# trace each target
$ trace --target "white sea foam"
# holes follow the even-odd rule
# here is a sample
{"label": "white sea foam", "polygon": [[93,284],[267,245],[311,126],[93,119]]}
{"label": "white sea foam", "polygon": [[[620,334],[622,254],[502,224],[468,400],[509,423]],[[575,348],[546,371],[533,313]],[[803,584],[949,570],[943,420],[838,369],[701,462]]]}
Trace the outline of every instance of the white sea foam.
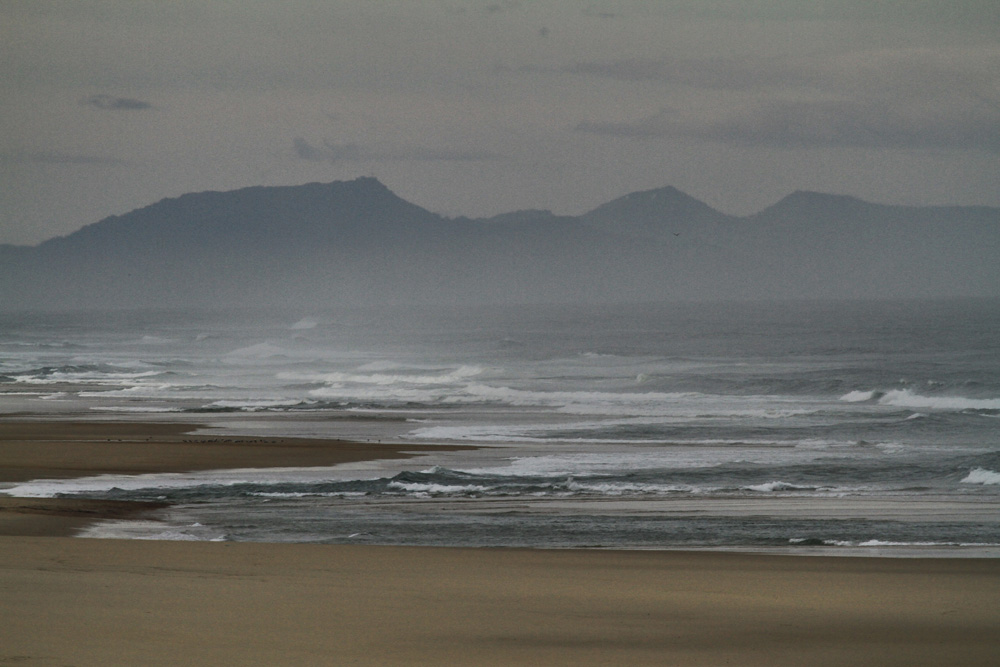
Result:
{"label": "white sea foam", "polygon": [[656,470],[680,470],[696,468],[711,468],[734,463],[764,464],[788,461],[791,455],[794,459],[815,458],[812,453],[783,448],[749,448],[740,450],[740,461],[734,461],[732,448],[724,446],[718,447],[703,446],[673,448],[649,447],[622,449],[618,451],[572,451],[556,454],[542,454],[531,456],[514,456],[493,466],[463,467],[460,472],[477,475],[509,475],[523,477],[571,477],[578,480],[585,480],[589,477]]}
{"label": "white sea foam", "polygon": [[67,382],[77,384],[117,384],[128,383],[159,375],[162,371],[154,370],[131,372],[116,372],[108,370],[90,370],[70,371],[56,371],[39,376],[22,374],[13,376],[14,382],[29,384],[53,384]]}
{"label": "white sea foam", "polygon": [[915,393],[908,389],[887,391],[879,400],[879,404],[900,407],[926,409],[949,410],[957,411],[966,410],[1000,410],[1000,398],[994,398],[982,399],[957,396],[926,396]]}
{"label": "white sea foam", "polygon": [[79,532],[79,537],[94,539],[125,539],[171,541],[225,541],[225,536],[205,528],[199,522],[185,526],[176,526],[153,520],[115,520],[100,522]]}
{"label": "white sea foam", "polygon": [[637,494],[644,495],[664,495],[674,493],[700,493],[706,491],[695,487],[684,485],[609,483],[593,483],[583,482],[573,479],[565,485],[568,490],[578,493],[593,493],[610,496],[633,495]]}
{"label": "white sea foam", "polygon": [[[571,415],[597,415],[630,417],[670,417],[678,419],[708,419],[722,417],[761,419],[779,419],[812,414],[821,409],[820,405],[808,400],[777,396],[732,396],[703,394],[695,392],[611,392],[589,391],[543,391],[519,389],[472,382],[459,387],[449,387],[447,391],[433,395],[434,399],[449,404],[489,404],[515,407],[544,408]],[[316,394],[321,395],[327,391],[319,388]],[[398,389],[389,387],[390,395]]]}
{"label": "white sea foam", "polygon": [[[39,479],[0,489],[0,493],[16,497],[54,497],[59,494],[103,493],[117,489],[125,491],[190,488],[202,486],[227,486],[248,483],[261,485],[287,483],[315,483],[343,477],[341,470],[351,470],[351,463],[339,467],[297,468],[235,469],[180,473],[156,473],[137,475],[103,475],[70,479]],[[366,478],[376,474],[365,467],[360,473],[352,471],[348,475],[350,479]]]}
{"label": "white sea foam", "polygon": [[[641,417],[628,419],[613,419],[597,421],[535,424],[513,424],[441,425],[420,427],[408,432],[406,437],[419,440],[489,442],[550,443],[576,444],[597,443],[616,445],[647,445],[657,443],[698,447],[741,447],[792,448],[804,450],[823,450],[859,447],[858,441],[811,438],[796,440],[694,438],[666,438],[656,433],[656,427],[668,426],[679,422],[674,417],[654,418]],[[649,435],[644,438],[612,437],[616,429],[649,428]],[[582,434],[571,437],[558,434],[566,432]],[[874,443],[879,447],[887,443]]]}
{"label": "white sea foam", "polygon": [[980,467],[973,470],[964,478],[959,483],[987,485],[1000,485],[1000,472],[985,469]]}
{"label": "white sea foam", "polygon": [[305,317],[296,322],[290,326],[290,329],[295,330],[305,330],[312,329],[318,326],[318,324],[316,320],[310,317]]}
{"label": "white sea foam", "polygon": [[[448,385],[462,382],[483,372],[483,367],[468,365],[463,365],[453,369],[444,370],[437,374],[429,373],[362,373],[338,372],[315,375],[289,374],[279,374],[279,379],[288,379],[325,382],[338,390],[350,384],[388,386],[399,385]],[[321,388],[312,392],[321,396],[327,389]]]}
{"label": "white sea foam", "polygon": [[923,541],[902,542],[900,541],[891,541],[875,539],[869,540],[857,543],[845,542],[840,544],[848,546],[855,545],[859,547],[980,547],[997,546],[989,543],[945,542]]}
{"label": "white sea foam", "polygon": [[815,487],[797,485],[781,481],[774,481],[755,485],[750,485],[742,488],[750,491],[767,493],[779,491],[814,491]]}
{"label": "white sea foam", "polygon": [[906,451],[906,447],[904,444],[896,442],[879,442],[874,445],[883,452],[887,454],[899,454]]}
{"label": "white sea foam", "polygon": [[839,400],[846,402],[864,402],[872,400],[876,395],[876,391],[861,391],[855,390],[841,396]]}
{"label": "white sea foam", "polygon": [[126,388],[101,391],[81,391],[78,395],[82,397],[109,398],[115,397],[132,398],[168,398],[172,396],[174,388],[172,385],[155,385],[149,384],[147,385],[138,385]]}
{"label": "white sea foam", "polygon": [[428,495],[462,495],[483,493],[487,492],[490,488],[479,485],[453,485],[430,483],[414,483],[393,481],[388,484],[389,488],[417,494]]}
{"label": "white sea foam", "polygon": [[250,411],[292,407],[304,404],[314,403],[314,401],[306,401],[279,399],[248,399],[244,400],[220,400],[209,403],[207,407],[240,409]]}
{"label": "white sea foam", "polygon": [[[894,541],[875,539],[861,541],[841,540],[821,540],[822,544],[828,546],[851,547],[968,547],[993,547],[1000,546],[992,543],[976,542],[923,541]],[[812,541],[805,538],[793,538],[788,541],[792,544],[799,544]]]}
{"label": "white sea foam", "polygon": [[258,497],[269,499],[294,499],[318,497],[340,498],[357,497],[363,497],[369,494],[365,492],[337,491],[335,492],[250,492],[246,493],[247,496]]}
{"label": "white sea foam", "polygon": [[177,408],[150,406],[93,406],[89,409],[93,411],[120,413],[167,413],[180,412],[181,410]]}
{"label": "white sea foam", "polygon": [[[725,416],[772,419],[811,414],[823,408],[823,402],[799,397],[772,396],[716,395],[693,392],[582,391],[539,390],[483,381],[484,376],[502,375],[502,369],[491,369],[476,364],[444,369],[409,367],[385,361],[367,363],[355,370],[323,373],[281,372],[276,377],[281,380],[325,384],[308,392],[312,397],[345,402],[368,401],[388,403],[401,401],[432,404],[467,405],[477,404],[552,409],[566,414],[624,416],[642,416],[673,415],[687,418]],[[639,377],[639,384],[649,376]]]}

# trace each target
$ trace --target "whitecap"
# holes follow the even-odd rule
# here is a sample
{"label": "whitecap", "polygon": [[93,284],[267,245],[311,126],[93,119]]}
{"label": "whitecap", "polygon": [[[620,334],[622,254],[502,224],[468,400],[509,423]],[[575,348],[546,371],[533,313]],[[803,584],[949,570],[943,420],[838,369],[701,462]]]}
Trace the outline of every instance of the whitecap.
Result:
{"label": "whitecap", "polygon": [[774,481],[761,484],[741,487],[746,490],[758,492],[795,491],[811,491],[816,489],[813,487],[803,486],[781,481]]}
{"label": "whitecap", "polygon": [[973,470],[964,478],[959,483],[989,485],[1000,485],[1000,472],[990,470],[979,467]]}
{"label": "whitecap", "polygon": [[875,398],[878,392],[873,391],[864,391],[857,390],[846,393],[838,399],[844,402],[864,402],[869,401]]}
{"label": "whitecap", "polygon": [[488,491],[487,487],[479,485],[452,485],[429,483],[413,483],[394,481],[388,484],[388,488],[404,491],[421,495],[463,495],[480,493],[484,493]]}
{"label": "whitecap", "polygon": [[891,390],[879,399],[879,404],[899,407],[950,410],[1000,410],[1000,398],[984,399],[971,398],[959,396],[926,396],[915,393],[908,389],[901,390]]}
{"label": "whitecap", "polygon": [[120,413],[167,413],[182,412],[179,408],[148,406],[93,406],[89,409],[93,411]]}

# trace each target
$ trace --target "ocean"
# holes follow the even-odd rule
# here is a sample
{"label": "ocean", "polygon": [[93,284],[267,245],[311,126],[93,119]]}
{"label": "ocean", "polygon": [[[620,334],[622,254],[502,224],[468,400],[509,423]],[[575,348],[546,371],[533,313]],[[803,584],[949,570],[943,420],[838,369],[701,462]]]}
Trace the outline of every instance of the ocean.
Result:
{"label": "ocean", "polygon": [[315,469],[248,470],[33,481],[0,490],[20,496],[82,495],[87,497],[171,501],[158,520],[102,522],[86,533],[90,537],[555,548],[729,549],[853,555],[1000,556],[1000,300],[910,301],[287,309],[22,313],[0,314],[0,418],[16,415],[203,423],[217,434],[328,437],[367,441],[478,446],[397,460]]}

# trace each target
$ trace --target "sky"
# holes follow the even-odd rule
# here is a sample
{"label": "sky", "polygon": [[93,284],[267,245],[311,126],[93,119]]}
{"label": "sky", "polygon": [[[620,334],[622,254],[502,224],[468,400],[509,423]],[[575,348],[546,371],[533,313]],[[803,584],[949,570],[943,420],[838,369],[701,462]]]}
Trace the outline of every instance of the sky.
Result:
{"label": "sky", "polygon": [[664,0],[657,1],[517,0],[235,0],[148,2],[133,0],[1,0],[0,13],[0,243],[32,244],[185,192],[377,177],[402,198],[443,215],[481,217],[528,208],[577,215],[627,193],[672,185],[727,214],[749,215],[798,190],[830,192],[888,204],[1000,206],[1000,4],[993,0]]}

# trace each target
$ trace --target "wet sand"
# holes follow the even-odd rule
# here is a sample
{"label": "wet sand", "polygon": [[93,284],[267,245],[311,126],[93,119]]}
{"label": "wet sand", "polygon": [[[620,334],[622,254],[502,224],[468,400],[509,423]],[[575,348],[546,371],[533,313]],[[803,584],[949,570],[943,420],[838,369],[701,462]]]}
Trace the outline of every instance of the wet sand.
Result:
{"label": "wet sand", "polygon": [[[726,665],[993,665],[1000,654],[1000,559],[949,559],[830,558],[717,553],[626,551],[462,549],[274,544],[121,541],[61,538],[98,517],[133,516],[156,508],[90,501],[7,499],[0,509],[0,611],[0,664],[49,665],[246,665],[416,664],[433,665]],[[234,467],[313,465],[402,456],[422,448],[315,440],[215,438],[189,435],[191,424],[7,422],[0,423],[0,465],[6,481],[110,472],[159,472]]]}
{"label": "wet sand", "polygon": [[344,463],[381,459],[407,458],[410,452],[440,451],[466,449],[462,447],[426,445],[400,445],[285,437],[242,437],[205,434],[205,427],[197,424],[131,422],[2,420],[0,424],[0,483],[45,478],[73,478],[107,473],[132,474],[242,468],[333,466]]}
{"label": "wet sand", "polygon": [[[137,474],[244,468],[329,466],[360,461],[407,458],[413,453],[461,449],[428,445],[396,445],[335,440],[279,437],[262,438],[207,435],[203,425],[182,423],[0,420],[0,484],[40,479],[74,478],[104,474]],[[154,503],[134,503],[81,499],[11,498],[0,494],[0,535],[33,535],[70,536],[98,520],[138,518],[164,506]]]}

